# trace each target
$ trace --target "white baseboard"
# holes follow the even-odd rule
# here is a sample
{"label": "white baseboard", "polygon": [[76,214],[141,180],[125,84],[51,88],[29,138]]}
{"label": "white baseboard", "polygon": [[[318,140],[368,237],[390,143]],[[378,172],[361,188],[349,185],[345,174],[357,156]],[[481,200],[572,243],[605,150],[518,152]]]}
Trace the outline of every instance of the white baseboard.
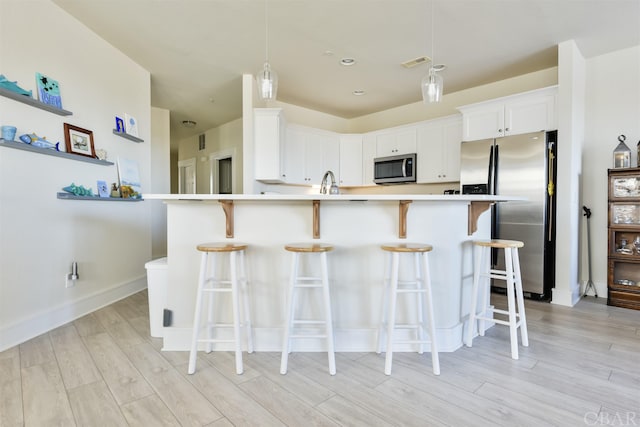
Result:
{"label": "white baseboard", "polygon": [[0,327],[0,352],[31,339],[85,315],[133,294],[147,287],[146,275],[132,281],[114,286],[96,293],[53,307],[31,316]]}
{"label": "white baseboard", "polygon": [[577,284],[571,288],[573,289],[566,289],[552,288],[552,298],[551,303],[554,304],[572,307],[579,301],[581,297],[580,290],[580,286],[581,285]]}

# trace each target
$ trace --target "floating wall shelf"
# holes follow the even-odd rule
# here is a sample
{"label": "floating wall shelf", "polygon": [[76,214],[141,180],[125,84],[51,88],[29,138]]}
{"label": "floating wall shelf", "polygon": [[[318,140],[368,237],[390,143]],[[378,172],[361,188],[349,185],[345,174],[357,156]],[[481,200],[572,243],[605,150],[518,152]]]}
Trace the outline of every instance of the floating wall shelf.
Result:
{"label": "floating wall shelf", "polygon": [[120,202],[140,202],[145,199],[125,198],[106,197],[92,196],[77,196],[73,194],[65,192],[57,192],[57,199],[70,200],[95,201]]}
{"label": "floating wall shelf", "polygon": [[22,95],[12,91],[6,89],[0,88],[0,95],[26,104],[61,116],[68,116],[73,114],[72,112],[44,103],[33,98],[28,96]]}
{"label": "floating wall shelf", "polygon": [[123,138],[128,139],[135,142],[140,143],[144,142],[144,140],[142,139],[126,133],[117,131],[116,129],[113,129],[113,134],[117,135]]}
{"label": "floating wall shelf", "polygon": [[72,160],[97,164],[106,166],[115,164],[111,162],[94,158],[83,156],[55,150],[37,147],[25,143],[0,139],[0,147],[5,147],[17,149],[25,151],[35,152],[41,154],[64,158]]}

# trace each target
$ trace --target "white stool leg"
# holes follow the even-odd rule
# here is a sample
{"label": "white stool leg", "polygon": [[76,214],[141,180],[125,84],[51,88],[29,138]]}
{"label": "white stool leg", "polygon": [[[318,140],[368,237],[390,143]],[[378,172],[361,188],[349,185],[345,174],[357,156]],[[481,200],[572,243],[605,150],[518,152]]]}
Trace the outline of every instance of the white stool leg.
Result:
{"label": "white stool leg", "polygon": [[382,337],[384,332],[384,326],[387,321],[387,314],[389,293],[390,283],[390,274],[392,259],[391,253],[387,253],[385,256],[384,272],[383,289],[380,308],[380,323],[379,323],[376,350],[377,354],[381,354],[383,345]]}
{"label": "white stool leg", "polygon": [[245,251],[239,251],[240,272],[241,276],[239,281],[241,285],[241,291],[243,303],[244,322],[247,338],[247,349],[248,353],[253,353],[253,337],[251,320],[249,299],[248,280],[246,271],[245,256]]}
{"label": "white stool leg", "polygon": [[327,343],[328,353],[329,371],[331,375],[335,375],[336,371],[334,345],[333,326],[332,321],[331,306],[329,286],[328,273],[327,256],[326,252],[320,253],[321,261],[321,271],[323,295],[325,315]]}
{"label": "white stool leg", "polygon": [[474,256],[475,260],[474,265],[473,282],[471,294],[470,309],[466,340],[466,344],[468,347],[472,347],[473,336],[475,331],[476,325],[477,305],[480,275],[480,269],[482,264],[483,254],[483,249],[479,247],[474,247]]}
{"label": "white stool leg", "polygon": [[242,374],[243,372],[242,353],[240,323],[239,285],[238,281],[237,272],[236,251],[230,253],[230,275],[233,312],[233,321],[235,352],[236,374]]}
{"label": "white stool leg", "polygon": [[290,272],[289,289],[287,300],[287,313],[285,325],[285,329],[283,339],[283,346],[281,358],[281,363],[280,374],[287,374],[288,356],[290,349],[290,336],[294,314],[295,285],[296,285],[298,270],[298,253],[292,251],[292,259]]}
{"label": "white stool leg", "polygon": [[[424,331],[425,327],[424,320],[423,295],[418,291],[416,300],[417,306],[418,322],[417,337],[420,342],[418,351],[419,355],[424,353]],[[428,279],[426,270],[423,278],[421,274],[421,254],[417,252],[414,255],[414,262],[416,282],[416,289],[420,290],[426,287],[426,283],[423,287],[423,285]]]}
{"label": "white stool leg", "polygon": [[391,375],[392,359],[393,336],[394,332],[396,309],[399,266],[399,254],[396,252],[392,252],[392,263],[390,281],[389,304],[387,327],[387,345],[385,359],[385,369],[384,371],[386,375]]}
{"label": "white stool leg", "polygon": [[193,374],[196,368],[196,364],[198,341],[202,303],[203,289],[206,277],[207,263],[207,253],[202,252],[199,277],[196,300],[194,319],[191,345],[188,369],[188,374]]}
{"label": "white stool leg", "polygon": [[[207,300],[208,300],[207,318],[206,329],[206,336],[207,340],[211,340],[213,337],[213,331],[214,297],[215,292],[207,292],[208,294]],[[215,280],[216,268],[216,256],[212,253],[205,253],[207,260],[207,267],[205,270],[205,282]],[[213,344],[211,341],[207,341],[205,347],[205,352],[210,353],[213,348]],[[214,287],[213,283],[210,287]],[[203,286],[204,289],[207,286]]]}
{"label": "white stool leg", "polygon": [[518,305],[518,311],[522,344],[525,348],[529,345],[528,338],[528,332],[525,311],[523,289],[519,259],[518,248],[512,249],[512,253],[515,275],[516,296]]}
{"label": "white stool leg", "polygon": [[[437,344],[435,323],[434,319],[433,304],[430,270],[428,258],[428,253],[424,252],[422,256],[424,275],[424,283],[426,302],[428,314],[429,327],[429,331],[431,346],[432,367],[435,375],[439,375],[440,373],[439,357]],[[419,299],[422,299],[421,295]]]}
{"label": "white stool leg", "polygon": [[513,266],[513,264],[510,247],[504,250],[505,256],[505,264],[507,288],[508,312],[512,359],[518,359],[517,321],[516,314],[515,288]]}
{"label": "white stool leg", "polygon": [[484,336],[486,330],[484,317],[488,317],[490,312],[492,313],[490,298],[490,294],[491,280],[490,276],[491,272],[491,249],[487,247],[481,247],[481,260],[479,284],[480,301],[481,307],[480,305],[478,324],[478,333],[480,336]]}

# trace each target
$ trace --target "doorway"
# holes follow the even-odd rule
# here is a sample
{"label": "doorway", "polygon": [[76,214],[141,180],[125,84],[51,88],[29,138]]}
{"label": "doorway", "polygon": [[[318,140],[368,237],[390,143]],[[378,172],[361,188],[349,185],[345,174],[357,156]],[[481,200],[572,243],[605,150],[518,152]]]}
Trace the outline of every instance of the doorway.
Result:
{"label": "doorway", "polygon": [[179,194],[196,194],[196,161],[195,157],[190,159],[184,160],[178,162],[178,190]]}
{"label": "doorway", "polygon": [[237,185],[233,175],[236,173],[236,164],[235,160],[236,156],[236,149],[228,149],[213,153],[209,156],[211,169],[210,172],[210,190],[212,194],[232,194],[237,193]]}

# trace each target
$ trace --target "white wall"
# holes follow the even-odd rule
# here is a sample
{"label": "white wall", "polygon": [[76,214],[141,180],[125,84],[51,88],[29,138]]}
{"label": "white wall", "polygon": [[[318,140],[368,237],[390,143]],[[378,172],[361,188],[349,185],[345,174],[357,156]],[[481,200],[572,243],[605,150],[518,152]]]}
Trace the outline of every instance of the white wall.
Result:
{"label": "white wall", "polygon": [[179,161],[186,160],[192,158],[196,158],[196,192],[202,194],[206,194],[210,193],[210,154],[223,151],[228,152],[234,151],[235,155],[234,164],[235,168],[232,172],[238,194],[243,192],[243,174],[242,119],[240,118],[208,130],[204,132],[205,138],[205,150],[199,150],[199,135],[194,136],[180,141],[178,153],[178,157]]}
{"label": "white wall", "polygon": [[[640,45],[586,60],[586,104],[584,145],[582,155],[582,203],[592,210],[591,225],[592,277],[600,297],[606,297],[607,267],[607,196],[607,170],[613,166],[612,153],[618,143],[617,138],[619,134],[627,135],[627,144],[632,150],[632,166],[637,166],[636,145],[640,140]],[[588,279],[588,274],[586,250],[586,222],[583,218],[580,229],[582,236],[582,255],[581,280],[584,285]]]}
{"label": "white wall", "polygon": [[579,222],[581,213],[580,202],[580,176],[582,172],[581,157],[584,136],[585,96],[585,60],[574,41],[570,40],[559,44],[559,77],[557,110],[558,120],[557,172],[556,189],[557,199],[556,222],[556,280],[555,287],[552,291],[552,303],[569,306],[574,305],[580,298],[580,289],[578,277],[579,249]]}
{"label": "white wall", "polygon": [[[71,182],[96,189],[96,180],[117,181],[117,166],[104,166],[0,147],[0,351],[146,287],[144,263],[151,259],[151,226],[150,205],[145,202],[110,202],[58,200],[55,194]],[[73,112],[72,116],[62,117],[0,96],[0,123],[17,125],[19,134],[34,132],[64,145],[63,123],[67,122],[93,131],[95,147],[107,150],[110,162],[120,157],[137,161],[143,190],[147,192],[151,184],[150,143],[150,74],[52,3],[45,0],[22,1],[2,0],[0,4],[0,71],[27,89],[35,89],[35,72],[41,72],[59,80],[63,108]],[[146,141],[138,144],[112,134],[114,116],[126,113],[138,118],[140,137]],[[65,288],[65,275],[69,272],[72,260],[78,262],[80,279],[75,287]]]}
{"label": "white wall", "polygon": [[[168,171],[170,170],[170,111],[158,108],[151,108],[151,183],[149,193],[171,193],[170,174]],[[167,235],[166,208],[162,202],[149,200],[147,201],[151,206],[152,230],[152,256],[154,259],[166,256],[167,252]]]}

